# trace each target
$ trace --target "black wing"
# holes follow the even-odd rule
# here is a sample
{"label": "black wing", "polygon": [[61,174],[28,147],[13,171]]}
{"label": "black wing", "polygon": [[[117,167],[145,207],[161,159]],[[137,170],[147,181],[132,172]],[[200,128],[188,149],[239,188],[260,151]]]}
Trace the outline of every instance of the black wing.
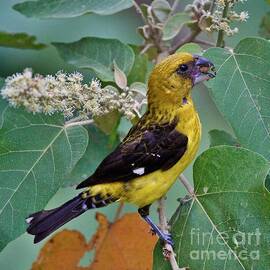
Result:
{"label": "black wing", "polygon": [[140,136],[133,137],[130,133],[127,139],[121,144],[110,154],[104,159],[96,170],[95,173],[78,185],[77,188],[82,188],[98,184],[121,181],[125,182],[130,180],[150,173],[159,169],[166,170],[172,167],[183,155],[187,149],[188,139],[186,135],[180,133],[175,129],[176,123],[173,123],[160,126],[153,126],[142,131],[141,130]]}

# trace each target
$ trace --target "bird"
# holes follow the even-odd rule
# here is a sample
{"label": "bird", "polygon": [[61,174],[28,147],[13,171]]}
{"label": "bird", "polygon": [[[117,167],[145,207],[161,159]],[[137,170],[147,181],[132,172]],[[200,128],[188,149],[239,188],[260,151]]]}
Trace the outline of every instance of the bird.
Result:
{"label": "bird", "polygon": [[192,99],[191,92],[193,86],[203,81],[214,78],[216,74],[214,64],[206,58],[185,52],[181,52],[170,55],[154,67],[149,77],[147,95],[148,104],[146,112],[130,130],[127,135],[117,147],[102,161],[93,174],[78,185],[76,189],[83,189],[79,194],[59,207],[49,210],[44,210],[31,214],[26,220],[28,226],[26,230],[29,234],[34,235],[34,243],[38,243],[66,223],[84,213],[88,210],[103,207],[115,202],[125,202],[135,204],[141,217],[149,224],[152,230],[161,240],[173,246],[173,240],[170,233],[165,233],[150,219],[150,208],[151,204],[165,195],[179,176],[195,157],[197,151],[200,144],[201,134],[201,123]]}

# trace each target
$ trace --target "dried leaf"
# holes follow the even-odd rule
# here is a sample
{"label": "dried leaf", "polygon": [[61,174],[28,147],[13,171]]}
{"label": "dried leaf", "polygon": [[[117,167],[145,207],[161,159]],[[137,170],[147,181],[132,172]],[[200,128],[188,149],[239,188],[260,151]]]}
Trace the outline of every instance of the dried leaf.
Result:
{"label": "dried leaf", "polygon": [[[148,225],[136,214],[127,214],[111,225],[103,214],[97,213],[96,218],[99,223],[99,228],[88,244],[83,235],[77,231],[64,230],[58,233],[48,241],[42,249],[37,260],[33,265],[32,270],[52,270],[56,269],[75,270],[102,270],[111,269],[124,270],[148,270],[152,269],[152,254],[157,238],[151,235]],[[80,267],[79,262],[86,252],[95,251],[95,256],[91,265],[87,267]]]}
{"label": "dried leaf", "polygon": [[114,80],[117,86],[121,89],[125,89],[127,86],[127,78],[125,74],[117,65],[115,61],[113,62],[114,70]]}
{"label": "dried leaf", "polygon": [[63,230],[50,239],[44,246],[41,250],[37,260],[32,264],[32,270],[53,270],[57,269],[74,270],[80,270],[84,268],[78,266],[80,259],[89,248],[84,237],[80,232],[73,230]]}

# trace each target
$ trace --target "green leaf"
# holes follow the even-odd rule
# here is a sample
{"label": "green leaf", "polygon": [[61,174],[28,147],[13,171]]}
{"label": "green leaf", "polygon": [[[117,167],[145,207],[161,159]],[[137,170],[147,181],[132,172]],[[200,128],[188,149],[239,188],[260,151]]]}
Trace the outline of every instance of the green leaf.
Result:
{"label": "green leaf", "polygon": [[[96,124],[105,134],[110,135],[111,133],[115,133],[119,123],[121,117],[119,112],[117,111],[112,111],[108,113],[100,116],[94,117],[94,120]],[[111,86],[106,86],[109,87],[113,87]]]}
{"label": "green leaf", "polygon": [[25,33],[14,33],[0,32],[0,46],[4,47],[8,47],[24,49],[42,49],[46,47],[46,45],[44,44],[38,43],[36,42],[36,38],[35,36],[31,36]]}
{"label": "green leaf", "polygon": [[85,37],[78,41],[71,43],[53,43],[62,58],[67,62],[74,65],[79,68],[89,69],[95,72],[99,78],[103,81],[114,81],[113,64],[115,60],[118,67],[127,75],[130,71],[133,65],[134,61],[134,55],[133,51],[129,46],[124,44],[118,40],[114,39],[107,39],[92,37]]}
{"label": "green leaf", "polygon": [[260,26],[259,33],[261,36],[267,39],[270,39],[270,12],[267,12],[266,15],[263,16]]}
{"label": "green leaf", "polygon": [[76,165],[70,174],[66,177],[65,181],[65,185],[70,185],[77,184],[84,180],[89,176],[94,173],[97,167],[104,158],[111,152],[119,142],[118,140],[113,143],[115,144],[110,144],[110,137],[102,132],[96,127],[93,125],[87,128],[89,138],[89,142],[86,150],[83,156]]}
{"label": "green leaf", "polygon": [[154,0],[151,5],[152,9],[153,12],[155,16],[159,21],[160,22],[165,22],[167,20],[168,16],[171,11],[171,7],[169,2],[165,0]]}
{"label": "green leaf", "polygon": [[135,82],[141,82],[145,83],[148,71],[148,59],[146,55],[144,54],[140,54],[140,49],[139,47],[134,45],[130,45],[131,49],[132,48],[135,55],[135,58],[134,63],[130,72],[128,76],[128,83],[131,84]]}
{"label": "green leaf", "polygon": [[203,55],[209,58],[215,64],[217,71],[216,79],[212,80],[211,85],[211,95],[218,108],[232,127],[237,138],[242,146],[259,153],[269,160],[270,156],[270,87],[270,42],[260,38],[246,38],[239,43],[233,51],[219,48],[211,48]]}
{"label": "green leaf", "polygon": [[186,13],[176,13],[176,14],[168,18],[168,19],[165,23],[163,29],[163,40],[168,40],[172,39],[179,33],[183,26],[185,24],[189,22],[190,22],[190,16]]}
{"label": "green leaf", "polygon": [[222,145],[236,146],[240,146],[240,145],[236,138],[235,138],[230,134],[224,131],[220,130],[211,130],[210,132],[209,130],[210,143],[210,147],[212,147]]}
{"label": "green leaf", "polygon": [[203,50],[198,44],[194,43],[187,43],[185,44],[178,49],[177,50],[176,52],[187,52],[193,54],[201,55]]}
{"label": "green leaf", "polygon": [[87,146],[88,140],[87,131],[82,127],[77,126],[71,128],[65,129],[63,125],[63,117],[60,115],[50,116],[46,116],[39,114],[34,115],[26,112],[20,109],[15,109],[8,107],[6,102],[0,99],[0,110],[2,122],[2,127],[0,131],[0,250],[4,248],[8,243],[16,238],[24,232],[26,227],[25,219],[28,215],[45,207],[48,202],[56,192],[63,184],[63,179],[72,169],[84,153]]}
{"label": "green leaf", "polygon": [[41,19],[50,18],[68,18],[73,17],[80,16],[87,13],[95,13],[101,15],[108,15],[113,14],[131,7],[133,5],[131,0],[79,0],[75,1],[65,0],[49,0],[45,1],[41,0],[35,1],[27,1],[14,5],[13,8],[17,11],[28,17],[43,18]]}
{"label": "green leaf", "polygon": [[[196,161],[194,167],[194,174],[195,196],[187,200],[182,200],[181,204],[171,221],[173,238],[175,243],[174,250],[180,267],[189,267],[189,269],[203,270],[232,269],[236,270],[253,269],[268,270],[270,266],[270,261],[268,256],[270,248],[270,193],[265,189],[264,180],[270,167],[269,162],[260,155],[245,149],[225,146],[211,148],[203,153]],[[161,246],[157,246],[155,250],[153,269],[165,270],[171,270],[170,264],[163,259]]]}

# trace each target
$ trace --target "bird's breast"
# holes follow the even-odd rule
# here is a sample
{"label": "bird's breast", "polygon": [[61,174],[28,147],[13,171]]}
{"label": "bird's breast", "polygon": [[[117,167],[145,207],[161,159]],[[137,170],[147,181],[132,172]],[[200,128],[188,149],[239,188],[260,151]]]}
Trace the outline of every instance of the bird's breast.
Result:
{"label": "bird's breast", "polygon": [[179,111],[177,116],[179,121],[176,127],[177,130],[188,137],[188,141],[187,150],[178,162],[174,166],[167,170],[158,170],[154,172],[144,176],[140,177],[129,182],[125,184],[125,191],[124,200],[130,202],[139,206],[140,207],[150,204],[165,195],[177,178],[185,169],[191,162],[194,158],[197,152],[200,143],[201,135],[201,126],[200,122],[199,117],[193,105],[192,100],[189,100],[187,104],[182,107]]}

